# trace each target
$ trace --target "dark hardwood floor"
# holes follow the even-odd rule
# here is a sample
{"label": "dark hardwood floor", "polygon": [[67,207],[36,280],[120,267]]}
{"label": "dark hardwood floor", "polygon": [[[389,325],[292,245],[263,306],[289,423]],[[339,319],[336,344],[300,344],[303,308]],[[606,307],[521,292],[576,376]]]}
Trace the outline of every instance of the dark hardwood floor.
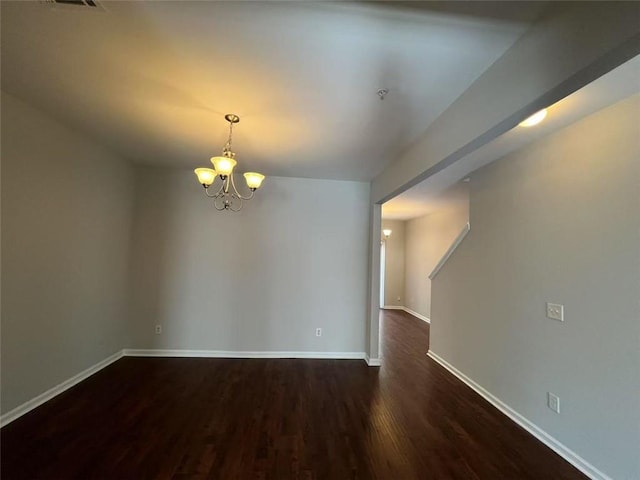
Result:
{"label": "dark hardwood floor", "polygon": [[176,479],[346,479],[472,479],[582,479],[587,478],[523,430],[425,355],[429,337],[429,325],[401,311],[383,312],[383,368],[370,368],[360,360],[295,360],[168,358],[124,358],[1,430],[1,479]]}

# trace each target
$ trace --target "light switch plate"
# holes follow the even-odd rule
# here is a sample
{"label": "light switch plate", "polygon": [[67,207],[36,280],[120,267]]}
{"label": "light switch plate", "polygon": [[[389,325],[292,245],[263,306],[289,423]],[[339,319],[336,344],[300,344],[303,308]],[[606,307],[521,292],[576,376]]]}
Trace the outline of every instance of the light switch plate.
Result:
{"label": "light switch plate", "polygon": [[563,305],[551,303],[546,303],[546,311],[547,311],[546,315],[548,318],[560,321],[564,321],[564,309]]}

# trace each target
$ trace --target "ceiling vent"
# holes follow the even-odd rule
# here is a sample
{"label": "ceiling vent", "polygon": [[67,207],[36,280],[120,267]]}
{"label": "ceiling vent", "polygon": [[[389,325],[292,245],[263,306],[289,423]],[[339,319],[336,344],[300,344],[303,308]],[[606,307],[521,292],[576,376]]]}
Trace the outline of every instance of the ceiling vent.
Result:
{"label": "ceiling vent", "polygon": [[95,0],[41,0],[41,2],[52,6],[71,7],[75,9],[77,8],[90,9],[94,9],[98,10],[101,9],[101,5]]}

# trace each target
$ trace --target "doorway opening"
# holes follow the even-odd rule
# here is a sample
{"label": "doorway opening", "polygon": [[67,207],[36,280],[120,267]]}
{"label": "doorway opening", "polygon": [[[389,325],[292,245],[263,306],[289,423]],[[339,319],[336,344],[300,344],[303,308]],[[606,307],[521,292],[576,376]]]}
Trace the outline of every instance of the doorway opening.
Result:
{"label": "doorway opening", "polygon": [[[448,256],[451,248],[464,230],[468,231],[469,213],[469,183],[463,180],[452,184],[435,193],[429,185],[419,184],[382,205],[380,259],[380,310],[379,321],[408,322],[419,320],[431,324],[431,279],[434,272]],[[379,328],[380,347],[384,345],[384,328]],[[430,345],[424,345],[425,354]],[[428,331],[428,325],[422,325],[424,329]],[[401,310],[396,313],[390,310]]]}
{"label": "doorway opening", "polygon": [[382,241],[380,251],[380,298],[379,302],[380,304],[380,308],[384,308],[385,302],[385,243],[386,242]]}

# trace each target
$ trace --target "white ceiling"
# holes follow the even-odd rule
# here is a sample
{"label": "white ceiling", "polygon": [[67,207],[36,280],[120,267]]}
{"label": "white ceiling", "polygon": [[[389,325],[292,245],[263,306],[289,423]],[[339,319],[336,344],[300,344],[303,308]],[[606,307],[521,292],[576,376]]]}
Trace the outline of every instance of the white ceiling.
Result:
{"label": "white ceiling", "polygon": [[[53,7],[41,2],[1,2],[2,35],[2,89],[50,113],[137,163],[186,167],[202,166],[223,147],[227,129],[223,114],[232,112],[242,116],[233,138],[240,170],[255,170],[272,175],[369,181],[402,151],[482,73],[516,41],[543,6],[519,1],[517,9],[489,2],[458,2],[339,3],[289,2],[103,2],[103,12],[81,7]],[[375,92],[383,86],[390,89],[387,99],[380,101]]]}
{"label": "white ceiling", "polygon": [[[438,189],[437,193],[433,193],[433,189],[430,188],[427,195],[417,196],[412,192],[413,198],[407,199],[401,199],[397,197],[388,202],[383,205],[383,220],[408,220],[447,210],[457,210],[468,208],[469,202],[469,182],[463,180],[449,185],[443,190]],[[398,198],[400,203],[394,202]]]}
{"label": "white ceiling", "polygon": [[444,193],[452,185],[471,174],[475,170],[516,150],[542,137],[553,133],[586,116],[635,94],[640,93],[640,55],[624,64],[548,108],[548,114],[545,120],[536,126],[527,128],[517,127],[509,131],[446,168],[385,203],[382,208],[384,220],[406,220],[426,215],[446,207],[451,198]]}

